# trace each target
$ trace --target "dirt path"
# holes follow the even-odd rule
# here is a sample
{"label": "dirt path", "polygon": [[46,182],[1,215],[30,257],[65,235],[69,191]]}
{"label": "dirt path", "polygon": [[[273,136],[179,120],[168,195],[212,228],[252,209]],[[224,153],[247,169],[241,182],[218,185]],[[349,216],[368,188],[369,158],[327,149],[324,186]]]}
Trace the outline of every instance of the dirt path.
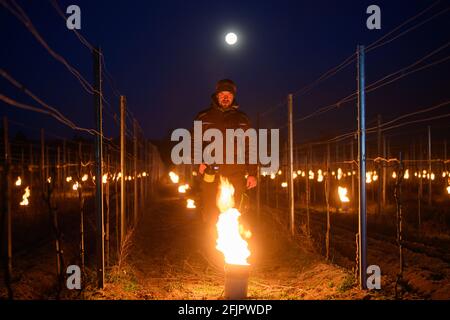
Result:
{"label": "dirt path", "polygon": [[[206,244],[201,224],[198,219],[198,213],[184,208],[185,202],[181,199],[172,198],[159,201],[148,208],[135,233],[134,244],[129,253],[129,257],[124,267],[112,273],[104,290],[94,293],[91,298],[112,299],[222,299],[224,278],[222,257],[205,249]],[[249,299],[344,299],[387,298],[381,293],[368,293],[354,288],[352,275],[346,270],[327,263],[318,255],[308,251],[306,246],[294,245],[287,240],[273,222],[268,219],[262,219],[268,221],[253,232],[254,236],[250,243],[252,268],[249,286]],[[268,211],[263,214],[268,216]]]}

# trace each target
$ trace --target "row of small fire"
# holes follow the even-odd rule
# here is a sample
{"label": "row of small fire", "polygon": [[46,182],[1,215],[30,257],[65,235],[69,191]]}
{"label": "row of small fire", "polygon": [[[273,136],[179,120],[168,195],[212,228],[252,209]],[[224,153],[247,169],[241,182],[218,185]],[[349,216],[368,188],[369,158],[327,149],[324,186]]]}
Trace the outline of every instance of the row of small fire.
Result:
{"label": "row of small fire", "polygon": [[[317,182],[323,182],[325,177],[328,175],[326,170],[319,169],[315,171],[312,170],[306,171],[301,170],[293,171],[293,179],[297,179],[299,177],[305,178],[307,174],[310,181],[311,180],[317,180]],[[347,177],[355,176],[358,174],[355,170],[344,172],[344,170],[338,167],[337,171],[331,171],[331,176],[335,179],[340,180]],[[413,177],[421,179],[431,179],[432,181],[436,180],[437,174],[433,172],[429,173],[426,169],[421,171],[415,171]],[[369,184],[375,182],[379,179],[378,173],[375,169],[374,171],[366,171],[366,183]],[[262,177],[270,177],[270,179],[275,180],[279,176],[283,176],[283,172],[284,171],[280,170],[276,173],[271,173],[263,171],[261,173]],[[409,169],[405,169],[403,176],[403,179],[407,180],[411,178],[411,174]],[[445,170],[440,173],[441,178],[450,178],[450,171],[445,171]],[[398,174],[395,170],[390,175],[392,179],[397,179]],[[193,171],[192,174],[193,176],[197,176],[197,172]]]}
{"label": "row of small fire", "polygon": [[[300,177],[305,177],[307,173],[309,180],[317,180],[317,182],[323,182],[325,177],[327,176],[327,172],[319,169],[315,173],[313,170],[305,171],[299,170],[293,173],[293,179]],[[341,180],[346,177],[354,175],[358,175],[356,171],[349,171],[345,173],[340,167],[337,171],[331,171],[331,175],[337,180]],[[336,190],[338,196],[341,202],[344,203],[350,202],[348,195],[348,189],[344,186],[338,186]],[[429,173],[427,170],[423,170],[414,172],[414,177],[424,179],[430,179],[433,181],[437,178],[434,172]],[[366,171],[366,183],[370,184],[379,180],[378,173],[377,171]],[[270,177],[270,179],[275,180],[279,176],[283,175],[282,169],[275,174],[273,173],[269,175],[265,172],[261,173],[263,177]],[[179,183],[179,176],[173,172],[169,172],[169,176],[172,182],[176,184]],[[181,193],[185,193],[189,186],[188,184],[180,184],[177,190]],[[403,179],[407,180],[411,178],[409,169],[406,169],[403,174]],[[187,208],[196,208],[192,199],[188,199]],[[441,177],[450,179],[450,173],[447,171],[443,171]],[[283,188],[287,188],[289,182],[283,181],[279,184]],[[393,171],[391,175],[392,179],[397,179],[397,172]],[[446,191],[450,196],[450,180],[446,189]],[[193,172],[193,176],[197,176],[197,172]]]}
{"label": "row of small fire", "polygon": [[[71,184],[72,191],[76,191],[82,187],[82,182],[88,182],[90,179],[95,184],[95,176],[89,176],[88,174],[84,174],[81,178],[81,182],[74,180],[71,175],[65,178],[66,183]],[[105,184],[109,181],[119,181],[122,177],[121,173],[115,174],[105,173],[102,177],[102,183]],[[31,195],[31,191],[30,186],[25,186],[24,193],[22,197],[22,201],[18,204],[21,206],[29,206],[29,198]],[[23,182],[22,177],[18,176],[14,184],[17,188],[18,187],[22,186]],[[145,171],[136,175],[137,179],[145,178],[149,176]],[[135,176],[127,175],[129,176],[125,176],[125,181],[131,181],[135,179]],[[48,177],[46,180],[48,184],[52,182],[52,177]]]}
{"label": "row of small fire", "polygon": [[[307,171],[298,170],[293,172],[293,179],[300,177],[306,177],[307,173],[309,180],[316,180],[321,183],[327,175],[327,171],[319,169],[316,171],[311,170]],[[356,170],[344,172],[341,168],[338,168],[337,171],[331,171],[331,176],[335,179],[340,180],[343,178],[357,175]],[[429,173],[426,169],[421,171],[414,171],[414,178],[428,179],[435,180],[437,175],[433,172]],[[366,171],[366,183],[371,183],[378,180],[378,173],[375,169],[374,171]],[[273,173],[262,172],[262,177],[269,177],[273,180],[276,179],[277,175],[280,176],[284,173],[280,169],[277,174]],[[407,180],[411,178],[410,170],[406,169],[402,178]],[[450,171],[444,171],[440,174],[442,178],[450,177]],[[394,179],[396,179],[398,174],[395,170],[390,176]]]}

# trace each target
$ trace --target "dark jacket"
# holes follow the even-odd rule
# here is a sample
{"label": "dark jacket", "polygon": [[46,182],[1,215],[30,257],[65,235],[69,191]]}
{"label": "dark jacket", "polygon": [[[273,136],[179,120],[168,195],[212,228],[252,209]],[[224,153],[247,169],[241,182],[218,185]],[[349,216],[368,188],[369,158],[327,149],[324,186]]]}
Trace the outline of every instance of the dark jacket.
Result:
{"label": "dark jacket", "polygon": [[[257,170],[257,166],[254,164],[249,164],[249,153],[248,142],[246,145],[245,164],[226,164],[226,129],[236,129],[240,128],[245,131],[251,127],[249,118],[245,113],[239,110],[237,104],[233,101],[232,105],[226,109],[223,109],[218,103],[215,95],[213,95],[211,105],[209,108],[199,112],[195,119],[197,121],[202,121],[202,127],[203,133],[208,129],[213,128],[218,129],[221,131],[224,138],[223,145],[223,164],[219,164],[219,173],[224,176],[230,177],[239,175],[243,176],[247,174],[251,176],[256,176]],[[235,152],[234,157],[236,160],[236,141],[235,144]],[[202,146],[204,147],[210,142],[207,142]]]}

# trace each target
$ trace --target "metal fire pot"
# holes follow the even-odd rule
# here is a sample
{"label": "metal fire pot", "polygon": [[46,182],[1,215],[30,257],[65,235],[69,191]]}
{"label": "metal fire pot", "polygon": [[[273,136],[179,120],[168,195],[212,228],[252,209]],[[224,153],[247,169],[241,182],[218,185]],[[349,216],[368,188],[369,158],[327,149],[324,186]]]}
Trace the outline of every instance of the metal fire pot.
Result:
{"label": "metal fire pot", "polygon": [[239,300],[247,298],[248,285],[248,281],[250,269],[250,266],[246,265],[237,265],[225,264],[225,286],[224,295],[225,299],[232,300]]}

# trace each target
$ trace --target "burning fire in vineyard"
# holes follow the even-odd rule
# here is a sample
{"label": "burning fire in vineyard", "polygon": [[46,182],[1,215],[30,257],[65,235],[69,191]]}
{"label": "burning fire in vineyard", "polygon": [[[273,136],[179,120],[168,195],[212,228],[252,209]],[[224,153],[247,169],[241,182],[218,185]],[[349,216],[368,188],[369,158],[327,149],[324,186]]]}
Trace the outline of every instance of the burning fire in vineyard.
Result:
{"label": "burning fire in vineyard", "polygon": [[28,186],[27,186],[25,190],[25,192],[22,197],[22,201],[20,202],[20,206],[28,206],[29,202],[28,197],[29,199],[31,192],[30,194],[30,190]]}
{"label": "burning fire in vineyard", "polygon": [[172,183],[177,184],[179,181],[179,176],[175,173],[171,171],[170,173],[169,171],[169,176],[172,182]]}
{"label": "burning fire in vineyard", "polygon": [[185,192],[189,189],[189,185],[187,184],[182,184],[184,185],[180,185],[178,188],[178,192],[181,193],[187,193]]}
{"label": "burning fire in vineyard", "polygon": [[348,191],[347,192],[347,188],[338,186],[338,192],[340,200],[342,203],[346,203],[350,202],[350,200],[347,195]]}
{"label": "burning fire in vineyard", "polygon": [[186,208],[190,209],[194,209],[196,208],[195,201],[192,199],[187,199],[187,201]]}
{"label": "burning fire in vineyard", "polygon": [[249,268],[248,258],[251,254],[247,242],[242,236],[246,237],[250,237],[251,233],[246,230],[239,222],[240,212],[235,208],[234,195],[235,190],[232,184],[226,179],[221,177],[220,189],[217,203],[220,213],[216,226],[218,235],[216,246],[217,249],[224,254],[226,278],[225,283],[225,297],[232,299],[241,299],[246,297],[248,284]]}

